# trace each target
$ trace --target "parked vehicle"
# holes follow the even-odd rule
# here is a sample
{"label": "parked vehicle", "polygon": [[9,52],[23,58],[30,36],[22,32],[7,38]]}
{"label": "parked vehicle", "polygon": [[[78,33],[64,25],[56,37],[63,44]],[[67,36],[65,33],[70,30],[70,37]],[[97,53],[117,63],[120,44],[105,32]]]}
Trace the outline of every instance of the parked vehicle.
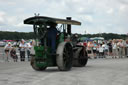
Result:
{"label": "parked vehicle", "polygon": [[0,41],[0,47],[4,47],[6,44],[6,42]]}

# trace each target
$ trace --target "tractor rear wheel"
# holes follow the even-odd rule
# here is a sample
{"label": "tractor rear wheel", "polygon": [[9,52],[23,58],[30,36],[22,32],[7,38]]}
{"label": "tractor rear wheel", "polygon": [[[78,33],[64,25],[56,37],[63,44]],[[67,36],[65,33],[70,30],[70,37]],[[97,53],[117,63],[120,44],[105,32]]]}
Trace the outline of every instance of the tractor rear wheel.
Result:
{"label": "tractor rear wheel", "polygon": [[37,71],[42,71],[46,69],[48,67],[37,67],[35,61],[35,57],[33,56],[31,56],[31,62],[30,63],[33,69]]}
{"label": "tractor rear wheel", "polygon": [[73,66],[77,67],[81,67],[86,66],[88,59],[87,51],[86,53],[84,46],[83,48],[79,48],[74,54]]}
{"label": "tractor rear wheel", "polygon": [[57,50],[58,57],[57,55],[56,59],[57,65],[59,69],[59,70],[63,71],[67,71],[71,69],[72,65],[73,55],[72,45],[68,42],[63,42],[59,44]]}

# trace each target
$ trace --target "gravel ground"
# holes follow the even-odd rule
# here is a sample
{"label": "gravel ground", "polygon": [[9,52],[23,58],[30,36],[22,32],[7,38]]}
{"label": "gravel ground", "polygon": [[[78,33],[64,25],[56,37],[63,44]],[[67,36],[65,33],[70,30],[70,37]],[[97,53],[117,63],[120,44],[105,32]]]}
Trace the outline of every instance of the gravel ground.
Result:
{"label": "gravel ground", "polygon": [[67,71],[65,72],[59,71],[57,67],[49,67],[47,70],[43,71],[36,71],[32,69],[29,63],[30,62],[0,62],[0,85],[128,85],[128,58],[125,58],[121,59],[90,59],[86,67],[73,67],[71,71]]}

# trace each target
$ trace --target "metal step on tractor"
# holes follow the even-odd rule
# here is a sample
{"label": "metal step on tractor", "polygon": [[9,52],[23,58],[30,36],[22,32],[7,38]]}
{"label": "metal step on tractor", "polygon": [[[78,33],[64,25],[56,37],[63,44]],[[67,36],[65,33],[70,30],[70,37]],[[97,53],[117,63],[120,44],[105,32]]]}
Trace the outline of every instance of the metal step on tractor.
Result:
{"label": "metal step on tractor", "polygon": [[71,20],[71,17],[67,17],[67,19],[62,19],[49,17],[43,16],[33,16],[35,17],[30,17],[24,20],[24,24],[33,25],[33,29],[36,37],[35,41],[36,43],[34,47],[34,49],[35,53],[31,55],[31,64],[32,68],[38,71],[40,71],[44,70],[48,67],[50,67],[57,66],[60,71],[67,71],[71,69],[73,67],[71,66],[81,67],[85,66],[87,64],[88,58],[86,50],[86,47],[77,45],[77,41],[71,32],[71,25],[81,25],[81,22],[73,20]]}

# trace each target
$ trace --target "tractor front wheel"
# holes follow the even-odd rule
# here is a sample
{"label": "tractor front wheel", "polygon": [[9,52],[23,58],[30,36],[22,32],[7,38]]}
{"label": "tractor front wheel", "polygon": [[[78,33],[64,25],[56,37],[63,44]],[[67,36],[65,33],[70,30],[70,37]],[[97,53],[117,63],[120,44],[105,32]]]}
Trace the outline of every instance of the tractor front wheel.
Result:
{"label": "tractor front wheel", "polygon": [[48,67],[37,67],[36,64],[35,57],[33,55],[31,58],[31,62],[30,63],[33,69],[37,71],[42,71],[46,69]]}

